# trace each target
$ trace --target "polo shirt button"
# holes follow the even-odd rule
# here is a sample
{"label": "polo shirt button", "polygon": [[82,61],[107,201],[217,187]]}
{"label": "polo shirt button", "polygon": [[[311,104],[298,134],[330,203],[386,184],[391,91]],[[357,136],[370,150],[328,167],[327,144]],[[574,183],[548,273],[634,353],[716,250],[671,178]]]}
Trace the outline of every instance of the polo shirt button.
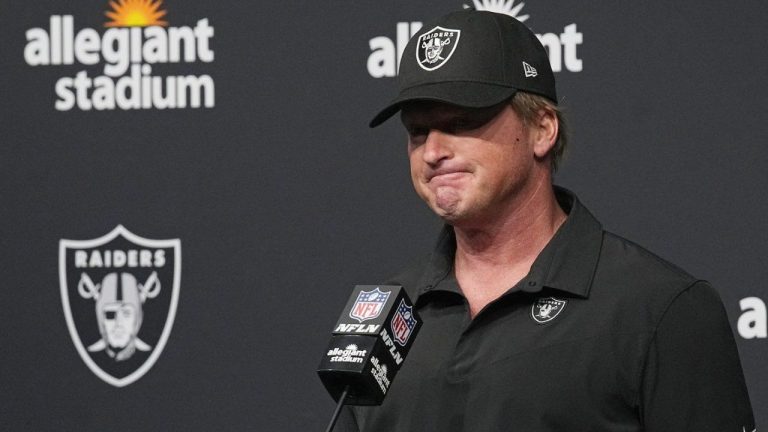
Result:
{"label": "polo shirt button", "polygon": [[528,284],[530,286],[535,286],[538,284],[534,281],[529,281]]}

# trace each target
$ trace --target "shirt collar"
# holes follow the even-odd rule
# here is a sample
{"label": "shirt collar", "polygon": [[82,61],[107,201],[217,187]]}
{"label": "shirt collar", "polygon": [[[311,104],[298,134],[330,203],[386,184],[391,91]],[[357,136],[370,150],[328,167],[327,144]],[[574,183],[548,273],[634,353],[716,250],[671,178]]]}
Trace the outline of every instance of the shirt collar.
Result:
{"label": "shirt collar", "polygon": [[[554,185],[556,196],[559,204],[569,216],[535,260],[529,273],[518,286],[520,290],[530,292],[540,292],[544,287],[566,292],[584,298],[588,297],[594,274],[597,265],[602,244],[603,233],[602,226],[590,212],[584,207],[573,193],[566,189]],[[430,291],[452,271],[456,247],[455,236],[452,227],[445,225],[441,233],[434,250],[417,286],[417,297]]]}

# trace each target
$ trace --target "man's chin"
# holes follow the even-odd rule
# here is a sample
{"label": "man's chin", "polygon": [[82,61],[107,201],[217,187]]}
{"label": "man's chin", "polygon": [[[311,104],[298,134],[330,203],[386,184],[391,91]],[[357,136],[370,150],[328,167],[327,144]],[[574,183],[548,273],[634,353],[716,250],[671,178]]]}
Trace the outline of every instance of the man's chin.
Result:
{"label": "man's chin", "polygon": [[444,218],[451,217],[460,213],[461,213],[461,200],[457,193],[451,190],[446,192],[442,191],[436,195],[430,206],[435,213]]}
{"label": "man's chin", "polygon": [[450,208],[442,208],[435,206],[431,208],[445,223],[456,228],[462,228],[469,229],[476,228],[483,225],[483,218],[480,213],[475,211],[471,208],[463,207],[458,205]]}
{"label": "man's chin", "polygon": [[445,222],[450,225],[454,225],[459,224],[466,219],[466,215],[459,209],[455,207],[453,208],[445,208],[433,207],[432,210]]}

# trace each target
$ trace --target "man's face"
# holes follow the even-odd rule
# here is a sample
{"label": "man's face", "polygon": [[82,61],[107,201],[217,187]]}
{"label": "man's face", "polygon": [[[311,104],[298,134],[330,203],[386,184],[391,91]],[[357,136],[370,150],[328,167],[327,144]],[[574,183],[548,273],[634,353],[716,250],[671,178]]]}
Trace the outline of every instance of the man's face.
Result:
{"label": "man's face", "polygon": [[132,338],[136,322],[136,310],[132,305],[120,302],[116,302],[105,305],[104,310],[104,327],[109,345],[116,348],[123,348],[129,343]]}
{"label": "man's face", "polygon": [[507,102],[489,108],[477,109],[466,109],[438,102],[418,101],[403,106],[401,118],[408,133],[408,149],[412,180],[417,193],[439,216],[455,226],[486,223],[514,206],[516,194],[526,183],[534,164],[534,152],[528,129]]}

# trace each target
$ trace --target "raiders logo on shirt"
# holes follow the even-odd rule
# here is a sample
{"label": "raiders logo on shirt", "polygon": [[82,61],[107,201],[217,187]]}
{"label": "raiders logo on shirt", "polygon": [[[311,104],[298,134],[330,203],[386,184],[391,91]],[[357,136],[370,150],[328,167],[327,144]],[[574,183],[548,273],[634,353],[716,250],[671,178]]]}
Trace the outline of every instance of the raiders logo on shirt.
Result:
{"label": "raiders logo on shirt", "polygon": [[531,316],[534,321],[540,324],[544,324],[553,320],[563,311],[567,303],[567,300],[562,300],[551,297],[539,298],[533,303],[531,311]]}

